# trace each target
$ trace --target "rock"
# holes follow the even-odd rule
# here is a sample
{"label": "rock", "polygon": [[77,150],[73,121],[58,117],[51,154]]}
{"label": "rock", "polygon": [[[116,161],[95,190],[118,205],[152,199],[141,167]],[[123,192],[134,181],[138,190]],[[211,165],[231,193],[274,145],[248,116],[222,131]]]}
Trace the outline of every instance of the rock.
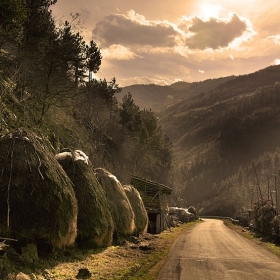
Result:
{"label": "rock", "polygon": [[18,274],[17,273],[16,280],[30,280],[30,277],[27,275],[21,272]]}
{"label": "rock", "polygon": [[86,279],[91,277],[91,272],[86,268],[82,268],[80,269],[79,270],[79,271],[76,277],[78,279]]}

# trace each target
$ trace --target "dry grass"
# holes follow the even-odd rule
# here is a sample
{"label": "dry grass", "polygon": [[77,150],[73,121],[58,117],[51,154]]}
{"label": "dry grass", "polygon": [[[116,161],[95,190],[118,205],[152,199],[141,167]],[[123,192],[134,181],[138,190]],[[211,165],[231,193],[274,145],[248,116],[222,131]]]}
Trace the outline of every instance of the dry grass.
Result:
{"label": "dry grass", "polygon": [[139,238],[134,238],[127,242],[121,246],[111,246],[105,249],[85,250],[83,251],[72,248],[68,249],[61,253],[48,259],[42,259],[35,263],[24,263],[20,260],[16,260],[12,261],[6,260],[6,267],[10,267],[11,275],[17,275],[20,271],[28,275],[33,275],[39,280],[63,279],[74,280],[78,273],[79,269],[86,268],[90,271],[91,275],[90,279],[123,279],[132,279],[151,280],[156,279],[160,269],[166,260],[167,254],[170,247],[178,236],[188,230],[198,222],[188,223],[156,235],[146,234]]}
{"label": "dry grass", "polygon": [[225,225],[227,226],[234,231],[248,239],[249,239],[271,252],[279,257],[280,257],[280,249],[279,245],[273,244],[275,243],[265,241],[262,237],[256,235],[252,232],[249,231],[245,229],[241,226],[235,225],[228,221],[224,221]]}

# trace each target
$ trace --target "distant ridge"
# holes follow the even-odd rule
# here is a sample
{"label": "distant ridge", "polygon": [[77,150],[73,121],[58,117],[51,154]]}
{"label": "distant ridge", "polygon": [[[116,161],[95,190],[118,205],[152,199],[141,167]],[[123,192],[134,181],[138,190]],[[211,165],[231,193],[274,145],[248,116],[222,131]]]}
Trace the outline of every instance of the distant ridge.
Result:
{"label": "distant ridge", "polygon": [[235,78],[235,76],[230,76],[222,78],[214,79],[210,79],[200,82],[195,82],[191,83],[187,82],[177,82],[168,86],[163,86],[152,84],[146,85],[142,84],[138,84],[129,86],[123,88],[121,93],[116,94],[117,99],[121,102],[124,95],[131,93],[134,100],[136,104],[142,109],[150,109],[156,113],[164,109],[169,105],[177,103],[179,101],[199,92],[206,90],[213,89],[221,84],[231,80]]}
{"label": "distant ridge", "polygon": [[280,81],[279,73],[280,65],[274,65],[276,66],[271,66],[246,75],[224,77],[213,79],[209,79],[199,82],[195,82],[191,83],[182,81],[181,82],[177,82],[168,86],[163,86],[152,84],[147,85],[143,84],[139,84],[128,86],[123,88],[121,93],[115,94],[120,103],[124,95],[131,93],[136,104],[142,109],[150,109],[156,113],[165,109],[169,105],[175,104],[179,101],[195,95],[215,89],[220,90],[224,88],[235,88],[239,87],[243,90],[246,90],[246,87],[255,89],[261,87]]}

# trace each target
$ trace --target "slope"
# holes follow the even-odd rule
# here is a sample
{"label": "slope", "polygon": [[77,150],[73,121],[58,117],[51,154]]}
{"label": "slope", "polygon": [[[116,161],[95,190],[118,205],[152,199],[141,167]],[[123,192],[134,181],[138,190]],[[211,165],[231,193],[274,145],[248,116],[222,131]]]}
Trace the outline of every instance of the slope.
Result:
{"label": "slope", "polygon": [[[244,167],[260,157],[264,152],[274,152],[279,145],[280,131],[279,121],[280,117],[280,84],[280,66],[271,66],[253,73],[236,77],[233,76],[193,83],[178,82],[170,86],[136,85],[124,88],[121,94],[131,93],[138,106],[154,109],[159,117],[163,132],[169,136],[174,145],[176,160],[172,182],[176,200],[182,206],[192,205],[204,212],[211,208],[219,196],[224,196],[226,191],[219,193],[220,186],[224,180],[234,175],[239,169]],[[221,207],[221,214],[236,215],[241,205],[231,207]]]}
{"label": "slope", "polygon": [[177,160],[175,183],[177,187],[177,194],[185,205],[193,204],[202,209],[206,200],[208,207],[211,200],[220,194],[213,190],[213,186],[220,185],[222,181],[236,173],[240,167],[244,166],[260,156],[263,152],[273,152],[279,144],[280,130],[279,123],[280,115],[279,104],[280,88],[279,84],[280,76],[280,66],[272,66],[248,75],[236,77],[204,92],[197,92],[161,112],[160,117],[163,130],[171,139],[174,144]]}
{"label": "slope", "polygon": [[135,102],[140,108],[144,109],[151,109],[153,112],[158,113],[162,110],[173,104],[175,104],[179,101],[203,91],[215,88],[221,84],[234,79],[234,76],[216,79],[211,79],[200,82],[189,83],[187,82],[177,82],[169,86],[163,86],[151,84],[152,85],[133,85],[123,88],[121,92],[115,95],[120,103],[124,95],[131,93],[133,98]]}

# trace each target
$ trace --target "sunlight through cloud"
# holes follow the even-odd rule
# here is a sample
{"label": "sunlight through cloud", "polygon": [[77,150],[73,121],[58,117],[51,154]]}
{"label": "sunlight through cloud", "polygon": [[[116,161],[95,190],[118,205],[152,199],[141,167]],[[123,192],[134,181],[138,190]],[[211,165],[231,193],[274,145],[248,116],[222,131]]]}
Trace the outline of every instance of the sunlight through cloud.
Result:
{"label": "sunlight through cloud", "polygon": [[209,20],[211,18],[218,18],[219,16],[219,12],[224,9],[221,6],[217,5],[202,4],[201,6],[202,14],[203,14],[202,16],[205,20]]}

